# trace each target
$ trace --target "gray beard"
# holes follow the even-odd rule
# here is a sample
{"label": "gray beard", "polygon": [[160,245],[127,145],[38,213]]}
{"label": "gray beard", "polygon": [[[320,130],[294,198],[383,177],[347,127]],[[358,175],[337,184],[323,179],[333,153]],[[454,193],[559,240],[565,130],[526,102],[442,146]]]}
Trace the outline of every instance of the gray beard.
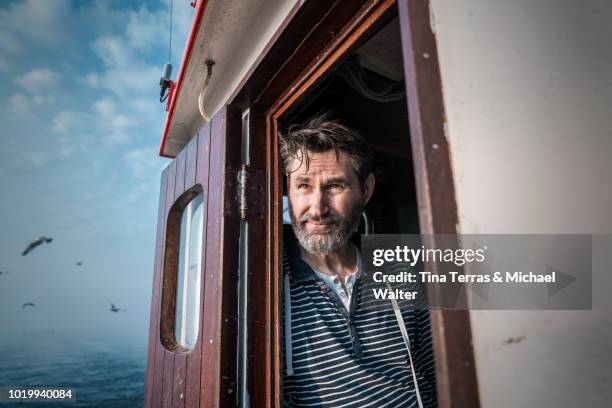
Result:
{"label": "gray beard", "polygon": [[[290,202],[289,205],[289,212],[293,229],[296,237],[300,245],[308,252],[312,254],[326,254],[332,252],[346,244],[353,233],[357,231],[361,219],[361,215],[365,204],[360,200],[353,208],[347,218],[344,218],[340,215],[331,211],[321,217],[313,217],[309,215],[304,216],[298,220],[294,215]],[[314,233],[308,232],[305,226],[306,221],[312,221],[331,224],[329,232],[321,233]]]}

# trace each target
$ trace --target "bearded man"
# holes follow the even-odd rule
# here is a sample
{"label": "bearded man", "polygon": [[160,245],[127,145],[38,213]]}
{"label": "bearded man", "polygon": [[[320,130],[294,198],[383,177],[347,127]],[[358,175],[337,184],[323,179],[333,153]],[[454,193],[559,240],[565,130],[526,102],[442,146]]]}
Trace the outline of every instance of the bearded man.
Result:
{"label": "bearded man", "polygon": [[280,152],[286,178],[292,229],[285,228],[284,268],[285,371],[283,385],[284,405],[304,407],[436,407],[434,363],[432,353],[428,310],[405,309],[395,314],[393,307],[368,307],[385,301],[372,299],[362,268],[359,247],[349,239],[357,231],[363,209],[373,195],[375,184],[372,155],[362,137],[353,129],[319,115],[300,128],[292,127],[281,139]]}

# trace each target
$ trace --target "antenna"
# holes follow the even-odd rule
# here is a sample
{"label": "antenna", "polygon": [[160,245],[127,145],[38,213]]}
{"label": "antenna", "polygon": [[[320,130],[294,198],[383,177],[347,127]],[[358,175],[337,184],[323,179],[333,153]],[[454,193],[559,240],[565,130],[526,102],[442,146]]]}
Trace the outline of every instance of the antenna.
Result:
{"label": "antenna", "polygon": [[170,79],[172,70],[172,64],[166,63],[164,66],[161,78],[159,84],[161,88],[160,93],[160,102],[164,102],[167,98],[169,94],[165,92],[170,88],[172,84],[172,80]]}

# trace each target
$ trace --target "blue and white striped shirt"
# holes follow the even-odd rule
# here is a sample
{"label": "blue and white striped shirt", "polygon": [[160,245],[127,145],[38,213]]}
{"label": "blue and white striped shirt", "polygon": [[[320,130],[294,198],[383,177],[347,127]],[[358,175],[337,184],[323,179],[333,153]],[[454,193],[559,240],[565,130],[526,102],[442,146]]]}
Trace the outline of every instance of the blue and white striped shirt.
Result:
{"label": "blue and white striped shirt", "polygon": [[[288,310],[291,321],[286,331],[289,335],[283,385],[284,407],[417,407],[417,400],[406,348],[390,300],[376,300],[371,289],[381,287],[362,273],[354,286],[349,311],[344,307],[337,294],[326,285],[300,257],[300,251],[291,229],[285,228],[285,243],[284,272],[289,278],[286,293],[290,293],[290,302],[285,304],[284,311]],[[411,342],[411,349],[421,397],[425,407],[436,407],[435,382],[435,372],[428,310],[424,308],[406,307],[403,303],[402,313]]]}

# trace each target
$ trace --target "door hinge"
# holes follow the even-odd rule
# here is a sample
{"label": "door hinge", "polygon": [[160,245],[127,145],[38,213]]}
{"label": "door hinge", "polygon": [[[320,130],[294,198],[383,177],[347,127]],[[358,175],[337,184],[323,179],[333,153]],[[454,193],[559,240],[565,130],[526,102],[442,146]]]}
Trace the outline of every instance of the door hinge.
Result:
{"label": "door hinge", "polygon": [[264,171],[251,169],[246,165],[242,164],[237,173],[237,189],[236,198],[240,219],[244,220],[253,219],[262,219],[264,212]]}

